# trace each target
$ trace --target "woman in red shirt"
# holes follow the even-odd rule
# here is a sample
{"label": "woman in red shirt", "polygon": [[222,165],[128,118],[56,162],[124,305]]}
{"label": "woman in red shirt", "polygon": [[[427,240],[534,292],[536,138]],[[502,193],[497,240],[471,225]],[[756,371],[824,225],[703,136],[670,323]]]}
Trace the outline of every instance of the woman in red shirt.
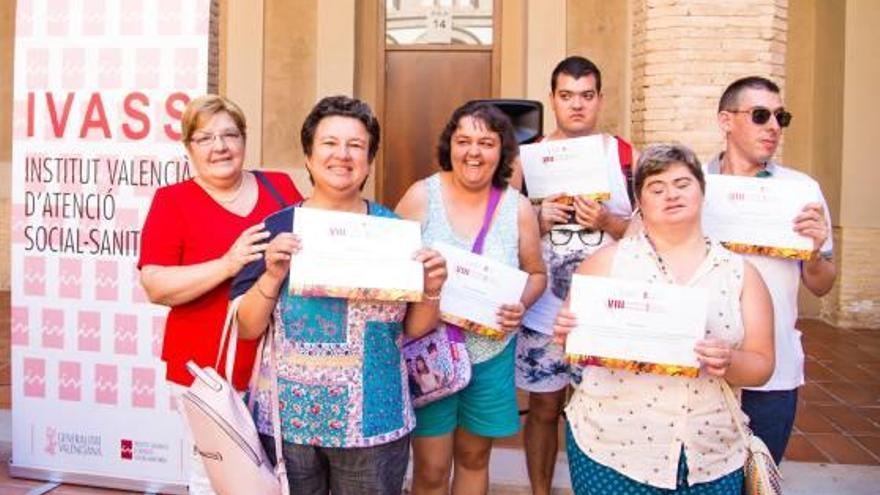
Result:
{"label": "woman in red shirt", "polygon": [[[246,124],[244,114],[236,104],[220,95],[206,95],[192,101],[183,113],[181,138],[195,172],[196,178],[157,189],[143,229],[141,255],[138,263],[142,284],[151,302],[171,307],[165,329],[162,357],[167,366],[166,378],[170,383],[173,396],[177,396],[194,381],[184,365],[191,359],[201,366],[214,365],[228,303],[232,278],[249,262],[261,258],[268,235],[261,222],[267,215],[302,199],[290,177],[283,173],[247,171],[243,169],[246,139]],[[246,387],[255,355],[256,341],[240,341],[232,381],[238,390]],[[189,477],[190,493],[214,494],[198,454],[194,455]]]}

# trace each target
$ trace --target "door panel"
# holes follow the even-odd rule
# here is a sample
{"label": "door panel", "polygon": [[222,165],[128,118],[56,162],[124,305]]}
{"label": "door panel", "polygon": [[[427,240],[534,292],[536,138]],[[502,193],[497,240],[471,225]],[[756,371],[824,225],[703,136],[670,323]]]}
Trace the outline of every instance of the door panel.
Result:
{"label": "door panel", "polygon": [[383,147],[382,203],[393,208],[411,184],[439,170],[435,157],[437,141],[444,125],[454,109],[468,100],[491,97],[491,51],[387,50],[386,57],[384,124],[382,135],[385,143]]}

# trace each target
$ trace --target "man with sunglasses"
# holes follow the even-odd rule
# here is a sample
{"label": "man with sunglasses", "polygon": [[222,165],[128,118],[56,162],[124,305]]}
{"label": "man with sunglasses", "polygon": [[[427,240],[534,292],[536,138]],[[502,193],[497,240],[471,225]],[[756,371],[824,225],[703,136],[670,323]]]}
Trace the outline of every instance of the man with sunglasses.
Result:
{"label": "man with sunglasses", "polygon": [[[567,297],[573,271],[580,263],[604,244],[621,237],[628,227],[632,209],[630,196],[633,158],[633,150],[630,144],[614,136],[603,134],[612,196],[608,201],[595,201],[579,197],[567,198],[557,195],[544,199],[539,210],[543,257],[550,273],[548,288],[541,300],[553,315],[546,323],[527,317],[517,338],[516,371],[516,387],[529,392],[529,408],[524,429],[524,439],[528,471],[533,495],[550,494],[558,444],[558,426],[564,403],[566,389],[573,379],[579,380],[577,370],[571,370],[564,361],[562,347],[552,342],[551,336],[537,330],[550,331],[556,307]],[[598,121],[602,103],[601,73],[594,63],[580,56],[571,56],[561,61],[552,72],[550,99],[556,122],[556,129],[544,138],[550,140],[574,138],[599,134]],[[511,182],[514,187],[522,186],[521,170],[516,166]]]}
{"label": "man with sunglasses", "polygon": [[781,138],[782,129],[790,124],[793,116],[784,109],[779,87],[767,78],[752,76],[734,81],[723,93],[718,106],[718,123],[726,138],[726,149],[707,164],[707,172],[779,180],[809,181],[815,184],[816,196],[793,221],[792,229],[813,240],[813,254],[810,260],[802,262],[788,259],[754,255],[746,256],[763,277],[771,295],[774,311],[776,357],[774,374],[764,386],[742,391],[742,407],[750,419],[750,427],[767,445],[777,463],[781,461],[793,426],[797,403],[797,388],[804,383],[804,357],[800,333],[795,327],[798,311],[797,305],[799,284],[801,280],[809,291],[820,297],[831,290],[837,273],[832,257],[831,221],[826,202],[816,181],[805,174],[783,166],[772,159]]}

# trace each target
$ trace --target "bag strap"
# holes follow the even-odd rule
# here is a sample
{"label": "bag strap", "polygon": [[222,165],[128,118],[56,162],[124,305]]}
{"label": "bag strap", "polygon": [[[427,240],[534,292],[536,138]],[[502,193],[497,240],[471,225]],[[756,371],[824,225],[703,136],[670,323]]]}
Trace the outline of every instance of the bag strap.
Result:
{"label": "bag strap", "polygon": [[482,225],[472,248],[472,252],[478,254],[482,254],[485,239],[491,224],[493,216],[500,199],[502,190],[492,186],[490,193]]}
{"label": "bag strap", "polygon": [[[247,405],[248,411],[253,415],[255,398],[261,365],[264,352],[268,352],[270,359],[269,365],[271,393],[270,397],[272,420],[276,457],[275,474],[279,481],[282,488],[282,495],[289,495],[289,489],[286,472],[286,466],[283,459],[282,445],[280,424],[279,395],[277,383],[277,366],[273,343],[275,334],[274,329],[274,319],[270,319],[270,324],[261,337],[251,374],[249,382],[249,391]],[[233,300],[228,311],[227,320],[232,319],[231,336],[237,340],[237,314],[238,306],[245,295],[241,295]],[[227,353],[227,373],[231,373],[229,365],[229,357]]]}
{"label": "bag strap", "polygon": [[746,429],[742,422],[738,413],[740,409],[739,402],[736,398],[734,393],[727,381],[722,378],[720,381],[725,402],[732,416],[734,424],[742,438],[747,449],[750,444],[750,434],[746,434]]}
{"label": "bag strap", "polygon": [[236,316],[240,298],[237,298],[228,304],[227,313],[221,335],[220,343],[215,360],[214,369],[218,371],[225,348],[226,352],[225,372],[227,380],[232,381],[232,374],[237,348],[238,334]]}
{"label": "bag strap", "polygon": [[617,148],[621,171],[624,177],[627,191],[631,205],[635,205],[635,200],[633,186],[633,149],[631,144],[620,137],[615,135],[614,137],[617,142]]}
{"label": "bag strap", "polygon": [[277,190],[268,179],[262,172],[257,170],[253,170],[252,172],[255,176],[264,186],[280,205],[282,209],[287,207],[288,205],[281,194]]}

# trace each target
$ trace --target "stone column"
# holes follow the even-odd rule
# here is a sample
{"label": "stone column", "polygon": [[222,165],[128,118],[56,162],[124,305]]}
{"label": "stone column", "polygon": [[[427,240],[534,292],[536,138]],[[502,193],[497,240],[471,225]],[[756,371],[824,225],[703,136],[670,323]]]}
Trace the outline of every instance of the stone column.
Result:
{"label": "stone column", "polygon": [[876,119],[880,111],[880,101],[876,93],[880,80],[880,52],[877,41],[877,26],[880,21],[880,3],[873,0],[847,0],[845,6],[844,53],[840,54],[844,61],[843,87],[842,140],[840,148],[840,218],[835,238],[835,256],[839,275],[834,291],[823,299],[822,316],[838,326],[880,329],[880,217],[880,195],[877,190],[880,183],[880,169],[877,165],[877,132]]}
{"label": "stone column", "polygon": [[724,88],[735,79],[749,75],[763,75],[784,86],[787,21],[787,0],[743,0],[735,2],[720,2],[708,0],[633,0],[632,136],[635,145],[640,148],[655,142],[678,141],[694,149],[702,160],[707,160],[724,146],[716,123],[717,103]]}

